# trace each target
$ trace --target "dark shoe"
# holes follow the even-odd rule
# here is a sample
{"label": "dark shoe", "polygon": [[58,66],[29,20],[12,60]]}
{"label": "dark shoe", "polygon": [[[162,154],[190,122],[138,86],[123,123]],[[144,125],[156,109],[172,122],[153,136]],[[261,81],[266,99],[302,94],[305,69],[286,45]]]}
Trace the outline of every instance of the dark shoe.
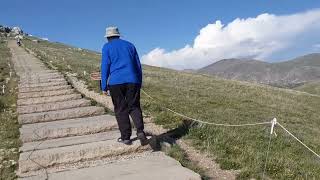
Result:
{"label": "dark shoe", "polygon": [[118,138],[118,142],[122,143],[126,145],[131,145],[132,143],[132,141],[130,140],[122,140],[122,138]]}
{"label": "dark shoe", "polygon": [[144,146],[150,143],[149,142],[149,141],[146,137],[144,132],[140,133],[138,133],[137,136],[140,141],[141,145]]}

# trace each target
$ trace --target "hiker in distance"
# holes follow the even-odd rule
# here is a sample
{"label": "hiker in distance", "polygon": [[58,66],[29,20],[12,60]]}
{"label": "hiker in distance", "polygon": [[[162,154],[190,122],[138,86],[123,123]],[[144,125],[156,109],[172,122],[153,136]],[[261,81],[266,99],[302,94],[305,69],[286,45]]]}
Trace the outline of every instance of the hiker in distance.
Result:
{"label": "hiker in distance", "polygon": [[129,117],[130,115],[137,130],[137,136],[141,143],[141,145],[148,145],[148,140],[144,132],[144,125],[142,113],[140,105],[140,90],[142,82],[142,70],[138,54],[134,45],[127,41],[120,39],[120,34],[117,27],[107,27],[105,36],[108,41],[102,48],[101,75],[101,86],[102,92],[106,95],[109,89],[114,106],[114,110],[121,135],[121,137],[117,140],[127,145],[133,144],[130,138],[132,134],[132,129]]}
{"label": "hiker in distance", "polygon": [[17,39],[17,45],[20,46],[21,46],[21,41],[19,37]]}

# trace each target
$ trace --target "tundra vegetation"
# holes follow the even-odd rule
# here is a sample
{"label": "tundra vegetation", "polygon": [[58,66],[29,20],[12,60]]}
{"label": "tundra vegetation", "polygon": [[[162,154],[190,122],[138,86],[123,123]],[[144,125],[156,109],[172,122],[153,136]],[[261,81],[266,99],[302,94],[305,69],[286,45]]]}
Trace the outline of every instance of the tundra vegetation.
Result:
{"label": "tundra vegetation", "polygon": [[[158,101],[153,101],[146,96],[142,94],[142,103],[144,113],[153,117],[156,123],[170,129],[177,127],[185,120],[162,108],[167,107],[191,117],[209,122],[232,124],[254,123],[270,121],[275,117],[282,124],[306,144],[317,152],[320,152],[320,120],[320,97],[310,95],[305,93],[263,85],[222,79],[198,74],[194,74],[144,65],[143,89]],[[239,179],[247,179],[252,178],[261,179],[265,164],[270,131],[270,125],[265,125],[242,127],[225,127],[199,124],[195,124],[183,138],[190,140],[196,149],[209,153],[218,162],[223,169],[240,169]],[[275,133],[272,137],[266,171],[266,176],[273,179],[320,179],[320,160],[282,130],[276,126]],[[92,90],[99,91],[99,83],[90,80],[89,73],[99,71],[101,55],[96,52],[80,49],[65,45],[41,40],[36,41],[32,38],[28,38],[23,41],[25,47],[33,51],[44,62],[49,65],[53,65],[61,71],[66,72],[76,73],[79,78],[85,81]],[[177,158],[186,156],[172,150],[171,154],[176,154]]]}

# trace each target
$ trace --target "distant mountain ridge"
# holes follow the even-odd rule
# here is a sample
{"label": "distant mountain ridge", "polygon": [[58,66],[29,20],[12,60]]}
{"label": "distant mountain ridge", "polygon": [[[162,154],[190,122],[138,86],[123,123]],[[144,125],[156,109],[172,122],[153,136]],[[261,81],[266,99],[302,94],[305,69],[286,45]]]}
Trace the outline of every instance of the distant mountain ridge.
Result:
{"label": "distant mountain ridge", "polygon": [[198,70],[197,72],[207,74],[213,75],[228,79],[232,79],[237,80],[254,82],[272,85],[276,86],[280,86],[293,87],[301,84],[307,82],[320,80],[320,53],[313,53],[293,59],[293,60],[283,62],[275,63],[270,63],[262,61],[250,59],[224,59],[207,66]]}

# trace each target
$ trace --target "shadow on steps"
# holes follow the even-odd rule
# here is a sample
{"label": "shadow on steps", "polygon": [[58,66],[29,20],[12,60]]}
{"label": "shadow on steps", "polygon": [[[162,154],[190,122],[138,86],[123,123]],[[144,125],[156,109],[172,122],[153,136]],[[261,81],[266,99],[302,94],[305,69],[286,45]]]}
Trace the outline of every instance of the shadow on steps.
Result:
{"label": "shadow on steps", "polygon": [[171,145],[175,144],[177,140],[189,133],[189,129],[195,125],[195,123],[189,120],[184,120],[181,125],[180,125],[176,128],[168,131],[165,133],[159,135],[147,134],[147,136],[152,136],[150,140],[149,138],[149,144],[153,150],[154,151],[160,151],[162,147],[162,144],[167,143],[168,143]]}

